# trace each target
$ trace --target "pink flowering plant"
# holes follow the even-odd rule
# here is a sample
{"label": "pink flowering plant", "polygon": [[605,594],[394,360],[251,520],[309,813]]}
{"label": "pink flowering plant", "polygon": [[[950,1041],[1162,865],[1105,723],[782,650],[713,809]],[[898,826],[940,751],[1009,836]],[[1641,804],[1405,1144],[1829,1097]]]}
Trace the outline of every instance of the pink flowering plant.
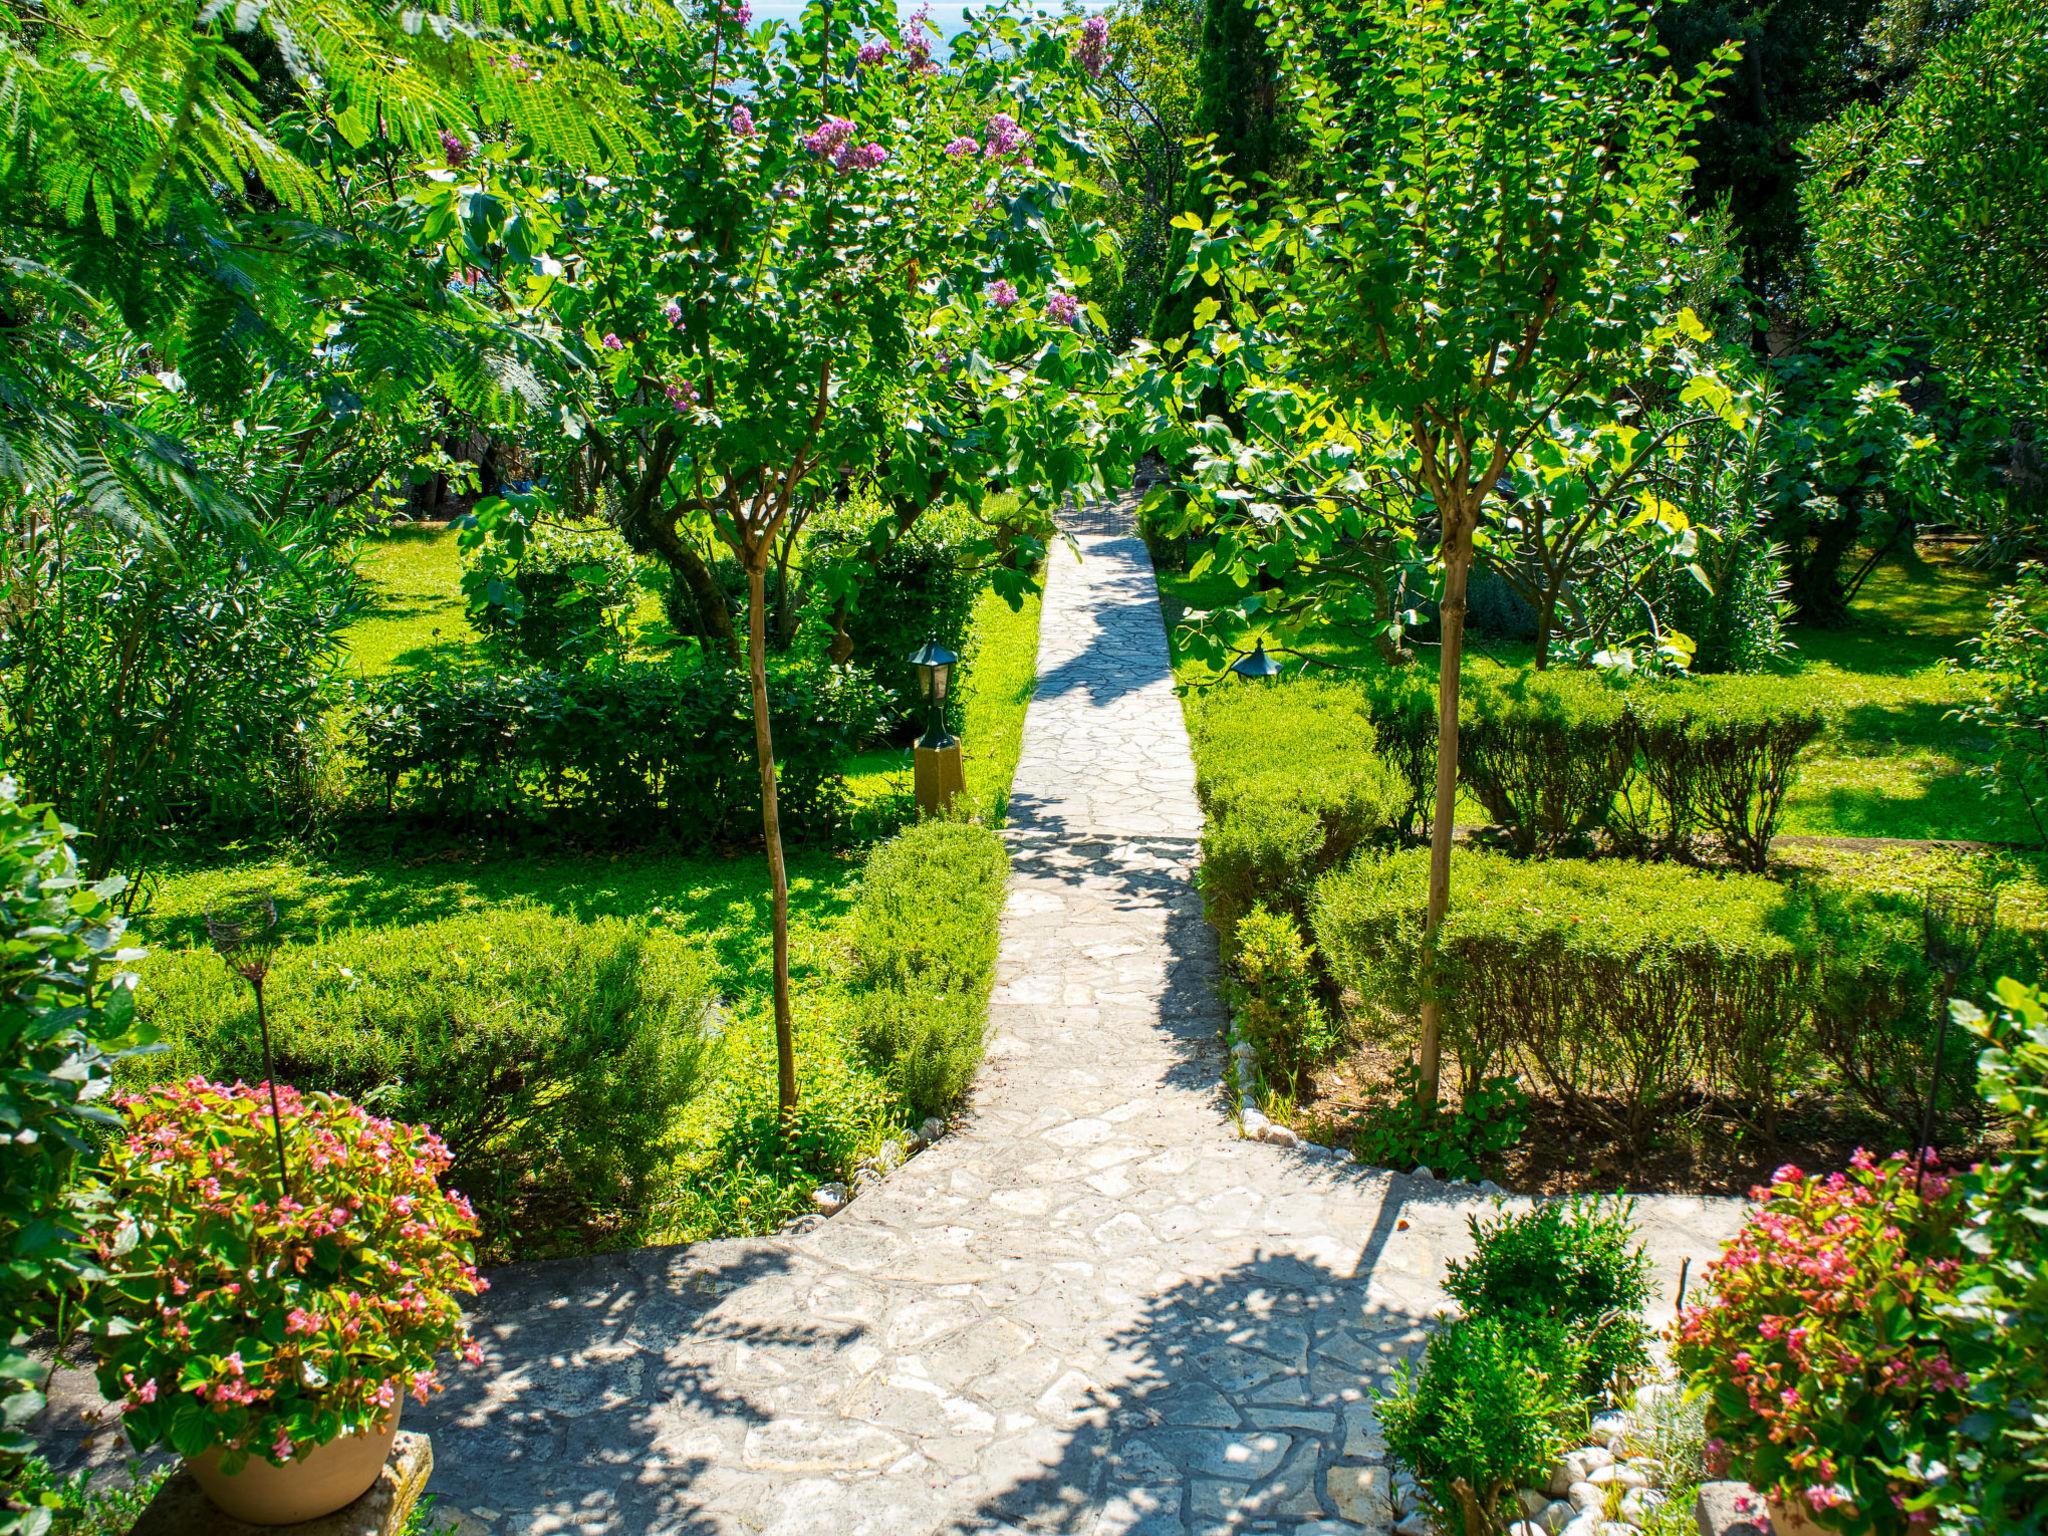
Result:
{"label": "pink flowering plant", "polygon": [[109,1276],[93,1306],[101,1391],[119,1403],[126,1431],[138,1450],[162,1444],[188,1457],[219,1446],[230,1473],[255,1454],[281,1465],[308,1449],[381,1423],[406,1393],[423,1402],[440,1386],[436,1361],[444,1350],[475,1360],[460,1300],[484,1287],[472,1259],[477,1226],[467,1201],[437,1184],[450,1159],[439,1138],[424,1129],[379,1119],[336,1095],[277,1089],[287,1168],[281,1185],[268,1086],[222,1086],[196,1078],[121,1098],[126,1132],[108,1148],[108,1195],[116,1218],[98,1237],[98,1258]]}
{"label": "pink flowering plant", "polygon": [[1675,1324],[1675,1358],[1709,1399],[1709,1470],[1733,1472],[1829,1529],[1903,1535],[1931,1529],[1953,1427],[1963,1417],[1968,1383],[1948,1351],[1943,1313],[1959,1277],[1960,1202],[1942,1171],[1899,1154],[1880,1162],[1859,1150],[1847,1172],[1812,1177],[1789,1165],[1752,1193],[1760,1208],[1708,1270],[1712,1299],[1684,1310]]}

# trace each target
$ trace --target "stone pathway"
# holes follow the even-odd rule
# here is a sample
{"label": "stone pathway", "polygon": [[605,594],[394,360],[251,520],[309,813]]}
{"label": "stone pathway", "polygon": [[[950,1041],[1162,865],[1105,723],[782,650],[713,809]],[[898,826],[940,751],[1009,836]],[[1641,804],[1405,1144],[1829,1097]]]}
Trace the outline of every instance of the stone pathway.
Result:
{"label": "stone pathway", "polygon": [[[1326,1536],[1386,1529],[1385,1468],[1367,1393],[1418,1346],[1476,1198],[1436,1182],[1381,1174],[1238,1138],[1221,1099],[1216,950],[1194,887],[1200,814],[1149,561],[1136,538],[1088,534],[1051,557],[1038,671],[1011,808],[1013,861],[988,1062],[961,1126],[829,1222],[795,1238],[715,1242],[504,1269],[479,1311],[488,1362],[405,1423],[433,1434],[440,1514],[477,1533],[691,1533],[695,1536],[880,1536],[1019,1531],[1121,1536],[1250,1531]],[[1667,1304],[1681,1259],[1705,1260],[1738,1222],[1736,1202],[1657,1197],[1639,1207]]]}

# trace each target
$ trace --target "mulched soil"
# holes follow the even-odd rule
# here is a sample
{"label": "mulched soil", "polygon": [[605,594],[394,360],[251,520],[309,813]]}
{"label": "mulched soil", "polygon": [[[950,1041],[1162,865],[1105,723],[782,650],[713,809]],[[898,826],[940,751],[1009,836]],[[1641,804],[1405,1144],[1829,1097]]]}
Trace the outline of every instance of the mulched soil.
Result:
{"label": "mulched soil", "polygon": [[[1744,1195],[1788,1162],[1808,1171],[1841,1169],[1859,1146],[1882,1156],[1904,1144],[1899,1131],[1857,1106],[1815,1096],[1788,1106],[1773,1135],[1745,1119],[1736,1106],[1706,1100],[1686,1107],[1643,1148],[1636,1149],[1603,1124],[1552,1099],[1531,1098],[1525,1133],[1490,1176],[1513,1193],[1552,1195],[1592,1192],[1673,1193],[1701,1195]],[[1348,1146],[1353,1126],[1407,1058],[1404,1052],[1368,1044],[1317,1075],[1310,1091],[1301,1096],[1297,1123],[1316,1140]],[[1945,1162],[1965,1167],[1997,1147],[1994,1140],[1971,1144],[1939,1143]],[[1457,1103],[1454,1064],[1446,1062],[1445,1102]]]}

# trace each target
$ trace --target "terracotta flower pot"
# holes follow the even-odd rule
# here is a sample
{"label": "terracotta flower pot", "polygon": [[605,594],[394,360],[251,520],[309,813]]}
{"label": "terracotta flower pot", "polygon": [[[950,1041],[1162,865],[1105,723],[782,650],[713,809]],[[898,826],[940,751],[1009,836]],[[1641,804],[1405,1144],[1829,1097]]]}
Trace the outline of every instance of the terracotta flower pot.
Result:
{"label": "terracotta flower pot", "polygon": [[224,1514],[254,1525],[282,1525],[315,1519],[348,1506],[375,1483],[389,1455],[398,1427],[401,1405],[393,1407],[383,1422],[368,1432],[344,1437],[310,1449],[282,1467],[253,1454],[239,1471],[229,1476],[218,1469],[224,1452],[215,1447],[186,1463],[203,1492]]}

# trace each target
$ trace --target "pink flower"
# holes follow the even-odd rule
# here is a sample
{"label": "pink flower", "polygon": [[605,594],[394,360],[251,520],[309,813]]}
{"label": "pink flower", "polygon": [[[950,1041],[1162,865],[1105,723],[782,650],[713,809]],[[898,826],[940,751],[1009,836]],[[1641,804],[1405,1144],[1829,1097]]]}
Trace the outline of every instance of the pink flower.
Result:
{"label": "pink flower", "polygon": [[1006,279],[996,279],[985,286],[984,295],[989,303],[999,309],[1006,309],[1015,305],[1018,301],[1019,295],[1013,283]]}
{"label": "pink flower", "polygon": [[851,142],[857,126],[850,119],[828,115],[821,124],[803,139],[804,146],[814,154],[827,159],[834,158]]}
{"label": "pink flower", "polygon": [[299,1336],[308,1335],[318,1332],[321,1326],[321,1320],[319,1316],[302,1308],[294,1307],[287,1316],[286,1331],[288,1335]]}
{"label": "pink flower", "polygon": [[291,1460],[295,1446],[286,1431],[280,1427],[272,1447],[273,1458],[281,1462]]}
{"label": "pink flower", "polygon": [[[609,332],[604,335],[601,345],[604,349],[614,351],[624,350],[625,343],[614,333]],[[345,1213],[342,1217],[345,1221]]]}
{"label": "pink flower", "polygon": [[697,403],[699,398],[698,392],[692,384],[686,381],[670,382],[664,386],[664,393],[669,402],[675,409],[680,410]]}
{"label": "pink flower", "polygon": [[1073,294],[1062,291],[1054,291],[1044,302],[1043,313],[1046,320],[1050,323],[1079,329],[1082,318],[1082,307],[1079,301]]}
{"label": "pink flower", "polygon": [[1083,24],[1081,40],[1077,57],[1083,68],[1090,76],[1099,78],[1106,70],[1108,62],[1109,23],[1105,17],[1089,17]]}
{"label": "pink flower", "polygon": [[989,118],[987,124],[987,139],[982,152],[986,158],[996,159],[1014,156],[1026,142],[1026,137],[1012,117],[1003,113],[995,113]]}
{"label": "pink flower", "polygon": [[745,104],[734,106],[731,119],[733,130],[740,137],[752,137],[756,132],[756,123],[750,110]]}
{"label": "pink flower", "polygon": [[955,159],[976,154],[980,147],[977,141],[969,136],[957,136],[944,146],[944,153],[950,158]]}
{"label": "pink flower", "polygon": [[862,45],[857,54],[857,63],[865,67],[881,62],[895,51],[889,41],[877,39]]}

